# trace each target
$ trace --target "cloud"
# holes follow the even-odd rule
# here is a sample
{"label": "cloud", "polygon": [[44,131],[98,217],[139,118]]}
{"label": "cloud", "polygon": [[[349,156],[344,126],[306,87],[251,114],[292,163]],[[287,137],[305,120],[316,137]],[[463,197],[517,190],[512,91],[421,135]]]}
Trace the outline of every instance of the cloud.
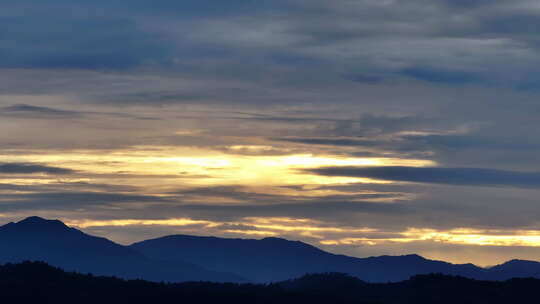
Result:
{"label": "cloud", "polygon": [[109,184],[100,184],[78,181],[71,182],[71,181],[58,181],[54,182],[50,182],[43,184],[38,183],[36,184],[20,184],[0,183],[0,190],[9,193],[17,192],[32,193],[56,193],[60,191],[77,191],[81,192],[83,191],[95,193],[95,192],[108,193],[120,192],[123,193],[130,192],[132,193],[141,190],[134,186]]}
{"label": "cloud", "polygon": [[17,117],[17,118],[38,119],[77,119],[101,116],[101,117],[124,118],[142,120],[158,120],[161,118],[155,117],[133,115],[119,112],[108,112],[86,111],[78,111],[68,110],[50,107],[38,106],[27,104],[15,104],[13,105],[0,108],[0,115],[10,118]]}
{"label": "cloud", "polygon": [[55,109],[46,107],[35,106],[26,104],[17,104],[15,105],[14,105],[2,108],[2,111],[10,113],[11,112],[22,112],[37,113],[51,115],[63,115],[77,113],[77,112],[62,110]]}
{"label": "cloud", "polygon": [[166,46],[153,40],[152,36],[139,29],[136,23],[126,18],[115,18],[111,16],[96,16],[84,18],[82,12],[77,11],[72,15],[55,16],[53,12],[45,11],[29,10],[28,13],[17,14],[3,19],[4,24],[11,29],[3,33],[7,45],[3,49],[0,66],[6,68],[48,68],[91,69],[106,68],[123,69],[136,66],[147,60],[163,56]]}
{"label": "cloud", "polygon": [[488,137],[488,135],[478,134],[466,134],[462,135],[407,135],[400,138],[405,141],[407,146],[410,148],[415,146],[418,147],[433,148],[459,150],[468,149],[501,149],[524,150],[536,150],[540,149],[540,144],[531,141],[526,138],[521,139],[516,137],[512,138],[494,137]]}
{"label": "cloud", "polygon": [[469,186],[508,186],[515,187],[536,188],[540,187],[540,172],[524,172],[477,168],[454,168],[432,167],[415,167],[393,166],[385,167],[329,167],[309,170],[307,171],[326,176],[364,177],[384,180],[410,182],[442,184]]}
{"label": "cloud", "polygon": [[36,164],[18,163],[0,163],[0,174],[28,174],[41,173],[57,175],[62,175],[74,173],[74,171],[70,169],[63,168],[43,165]]}
{"label": "cloud", "polygon": [[343,146],[362,147],[371,147],[378,142],[373,140],[357,138],[358,139],[348,138],[273,138],[273,140],[284,141],[288,142],[315,145]]}
{"label": "cloud", "polygon": [[148,204],[168,201],[162,197],[146,195],[100,192],[33,192],[35,193],[15,194],[3,194],[0,203],[1,208],[6,212],[23,211],[32,213],[39,211],[71,211],[76,210],[88,212],[89,209],[110,208],[119,204],[123,204],[125,209],[130,204],[144,203]]}
{"label": "cloud", "polygon": [[476,82],[479,82],[478,77],[475,75],[467,72],[447,70],[439,69],[421,68],[417,68],[411,67],[412,68],[407,68],[402,71],[402,74],[411,77],[428,82],[452,84],[459,85]]}
{"label": "cloud", "polygon": [[[280,69],[284,70],[288,81],[305,82],[331,77],[335,81],[343,80],[343,75],[359,75],[349,80],[373,84],[380,83],[381,76],[396,79],[407,78],[448,84],[489,83],[502,83],[497,78],[518,83],[523,80],[510,77],[508,71],[525,75],[531,72],[530,64],[539,62],[534,35],[527,34],[534,25],[538,16],[533,3],[528,2],[520,6],[505,5],[496,1],[479,3],[474,5],[457,4],[444,1],[429,3],[424,0],[409,1],[405,4],[396,2],[381,5],[371,1],[336,1],[332,2],[296,0],[292,1],[259,1],[236,0],[217,4],[210,1],[190,0],[177,3],[168,0],[150,4],[146,1],[135,1],[128,6],[115,2],[96,1],[74,5],[65,1],[49,1],[45,4],[35,0],[28,0],[17,4],[1,3],[2,11],[10,12],[3,20],[7,29],[3,34],[4,47],[0,59],[0,66],[14,68],[56,68],[101,70],[105,69],[128,70],[151,66],[170,71],[188,71],[193,75],[200,74],[220,75],[247,80],[261,78],[261,65],[265,73],[274,73]],[[186,99],[192,92],[170,92],[160,98]],[[328,75],[310,74],[324,69]],[[498,60],[502,56],[515,60]],[[485,70],[486,63],[494,68]],[[58,15],[58,11],[70,12]],[[310,77],[299,78],[302,74]]]}
{"label": "cloud", "polygon": [[[404,193],[375,191],[363,192],[359,191],[350,193],[345,192],[333,191],[326,189],[320,194],[315,193],[316,189],[306,190],[293,187],[281,187],[284,189],[289,189],[289,191],[272,193],[267,193],[257,192],[257,189],[250,189],[246,187],[234,186],[215,186],[213,187],[195,188],[169,193],[180,195],[181,199],[187,202],[203,198],[206,203],[210,203],[212,198],[218,198],[218,202],[222,202],[225,200],[232,202],[241,202],[245,204],[262,206],[263,205],[276,205],[280,206],[302,202],[306,204],[317,204],[321,202],[331,203],[335,202],[339,203],[348,202],[372,202],[377,201],[394,202],[408,199]],[[277,189],[270,189],[275,191]]]}
{"label": "cloud", "polygon": [[[540,133],[538,97],[540,50],[535,31],[540,15],[537,1],[477,0],[408,1],[346,0],[247,0],[123,1],[20,0],[0,2],[2,37],[0,44],[0,147],[4,160],[35,162],[1,167],[2,178],[2,213],[93,219],[189,218],[214,221],[239,221],[247,217],[288,217],[316,219],[338,227],[365,225],[392,232],[412,227],[451,229],[463,227],[539,229],[538,140],[532,135]],[[367,184],[329,184],[325,188],[283,179],[284,186],[268,187],[265,180],[241,178],[241,188],[233,180],[240,176],[221,170],[202,170],[191,175],[177,162],[158,167],[144,161],[165,151],[173,158],[204,154],[265,160],[269,155],[312,155],[316,157],[364,157],[421,158],[440,165],[436,168],[326,168],[312,173],[335,176],[362,176],[409,183]],[[136,165],[110,161],[107,156],[131,158]],[[196,228],[189,232],[224,235],[223,231]],[[372,253],[393,253],[396,247],[379,246]],[[136,238],[145,233],[141,228],[125,232]],[[227,175],[232,186],[215,177]],[[76,173],[61,167],[80,167]],[[252,177],[252,167],[241,174]],[[99,160],[82,156],[99,155]],[[234,230],[250,229],[239,225]]]}

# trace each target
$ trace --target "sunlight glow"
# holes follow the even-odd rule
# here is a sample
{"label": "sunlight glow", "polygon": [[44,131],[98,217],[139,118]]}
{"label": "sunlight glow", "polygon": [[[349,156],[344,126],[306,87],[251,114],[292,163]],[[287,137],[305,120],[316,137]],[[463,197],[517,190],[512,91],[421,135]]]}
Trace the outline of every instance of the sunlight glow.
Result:
{"label": "sunlight glow", "polygon": [[[61,177],[67,181],[71,179],[91,178],[105,182],[112,180],[117,184],[138,185],[148,187],[168,185],[172,187],[180,182],[184,185],[240,185],[244,186],[279,185],[321,185],[367,183],[389,184],[393,182],[376,180],[367,178],[321,176],[301,170],[329,166],[433,166],[434,162],[427,160],[387,158],[354,158],[328,155],[324,156],[309,154],[283,155],[243,155],[229,154],[208,149],[200,149],[185,147],[141,146],[126,150],[105,151],[97,150],[62,151],[21,155],[12,153],[1,156],[5,162],[25,162],[40,163],[75,170],[77,173]],[[272,147],[268,146],[236,146],[236,149],[249,149],[263,153]],[[58,177],[42,175],[43,180]],[[142,179],[139,183],[136,178]]]}
{"label": "sunlight glow", "polygon": [[440,243],[463,245],[490,246],[501,246],[505,247],[516,246],[540,247],[540,231],[536,230],[512,230],[508,231],[500,230],[482,230],[465,228],[461,228],[444,231],[440,231],[432,229],[425,229],[411,228],[406,231],[398,233],[399,237],[388,238],[366,237],[351,237],[333,240],[326,240],[319,242],[324,245],[378,245],[386,243],[399,243],[422,242],[426,241]]}
{"label": "sunlight glow", "polygon": [[95,221],[93,220],[66,220],[65,223],[70,226],[73,226],[81,228],[97,227],[118,226],[148,226],[152,225],[167,226],[182,226],[199,225],[203,225],[207,227],[212,227],[216,225],[215,223],[209,221],[188,219],[182,218],[177,219],[171,219],[149,220],[128,219]]}
{"label": "sunlight glow", "polygon": [[[394,232],[365,227],[341,227],[328,225],[320,221],[303,218],[275,217],[247,217],[239,221],[221,221],[197,220],[186,218],[160,219],[132,219],[110,220],[65,220],[66,224],[80,228],[101,227],[107,227],[148,226],[152,225],[181,227],[198,226],[225,233],[249,236],[276,236],[293,234],[316,239],[320,239],[319,243],[323,245],[338,246],[366,245],[373,246],[395,243],[429,242],[462,245],[491,246],[501,246],[506,247],[515,246],[540,247],[540,230],[514,230],[510,231],[498,230],[484,230],[465,228],[460,228],[442,231],[432,229],[410,228],[401,232]],[[340,238],[332,238],[332,236],[344,236]],[[244,227],[241,229],[230,227]]]}

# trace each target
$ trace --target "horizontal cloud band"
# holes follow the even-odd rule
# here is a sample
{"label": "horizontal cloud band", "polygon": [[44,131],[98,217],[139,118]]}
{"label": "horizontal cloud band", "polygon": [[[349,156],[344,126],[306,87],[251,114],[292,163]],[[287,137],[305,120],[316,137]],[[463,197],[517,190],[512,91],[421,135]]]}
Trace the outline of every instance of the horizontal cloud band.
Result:
{"label": "horizontal cloud band", "polygon": [[73,170],[64,168],[48,166],[44,165],[33,164],[21,163],[5,163],[0,165],[0,174],[32,174],[36,173],[55,174],[68,174],[73,173]]}
{"label": "horizontal cloud band", "polygon": [[427,183],[457,185],[484,186],[507,186],[531,188],[540,187],[540,172],[525,172],[478,168],[456,168],[434,167],[416,167],[394,166],[384,166],[380,167],[329,167],[307,170],[310,172],[326,176],[355,177],[363,177],[383,180],[409,182]]}

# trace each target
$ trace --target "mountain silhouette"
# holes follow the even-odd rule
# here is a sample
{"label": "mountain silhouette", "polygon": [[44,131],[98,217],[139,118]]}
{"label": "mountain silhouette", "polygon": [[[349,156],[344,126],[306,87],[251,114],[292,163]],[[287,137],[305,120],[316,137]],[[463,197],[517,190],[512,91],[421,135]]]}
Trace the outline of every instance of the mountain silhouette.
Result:
{"label": "mountain silhouette", "polygon": [[66,270],[101,275],[109,275],[134,279],[138,278],[153,281],[168,281],[175,282],[204,280],[209,281],[242,281],[243,279],[236,275],[216,272],[207,270],[200,266],[178,260],[166,262],[151,260],[135,250],[115,243],[107,239],[88,235],[57,220],[48,220],[37,217],[30,217],[16,223],[10,223],[0,227],[0,263],[14,263],[24,261],[42,261]]}
{"label": "mountain silhouette", "polygon": [[151,258],[169,261],[185,261],[217,271],[232,272],[255,282],[267,282],[280,281],[302,276],[308,273],[322,273],[335,272],[346,273],[367,281],[374,282],[401,281],[418,274],[439,273],[463,276],[473,278],[486,278],[486,270],[471,264],[458,265],[439,261],[429,260],[417,255],[371,257],[367,258],[357,258],[329,253],[310,245],[297,241],[290,241],[278,238],[266,238],[261,240],[239,239],[228,239],[212,237],[202,237],[182,235],[173,235],[131,244],[131,248]]}
{"label": "mountain silhouette", "polygon": [[522,277],[531,277],[540,278],[540,263],[532,261],[519,260],[515,259],[499,265],[489,268],[490,278],[496,280],[507,280],[511,278]]}
{"label": "mountain silhouette", "polygon": [[65,270],[98,275],[115,276],[128,279],[143,279],[151,281],[181,282],[188,281],[239,282],[252,282],[265,283],[289,280],[309,274],[322,273],[341,273],[369,282],[396,282],[406,280],[415,275],[438,273],[482,280],[504,280],[520,277],[533,277],[540,278],[540,263],[531,261],[514,260],[489,268],[483,268],[470,264],[456,264],[426,259],[418,255],[386,256],[359,258],[333,254],[299,241],[291,241],[279,238],[249,239],[235,239],[181,235],[173,235],[144,241],[125,246],[113,242],[107,239],[86,234],[79,230],[69,227],[57,220],[48,220],[37,217],[30,217],[16,223],[10,223],[0,227],[0,264],[28,261],[42,261]]}

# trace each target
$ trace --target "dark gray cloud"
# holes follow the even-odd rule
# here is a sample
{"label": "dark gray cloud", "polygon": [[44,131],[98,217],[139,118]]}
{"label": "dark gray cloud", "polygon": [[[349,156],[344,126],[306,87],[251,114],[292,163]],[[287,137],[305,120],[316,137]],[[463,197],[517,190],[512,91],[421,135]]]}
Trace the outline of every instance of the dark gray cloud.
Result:
{"label": "dark gray cloud", "polygon": [[[351,223],[357,220],[361,214],[372,216],[380,216],[379,220],[388,217],[393,217],[398,214],[406,214],[413,213],[414,209],[406,206],[405,204],[390,204],[367,202],[354,202],[340,201],[330,202],[322,200],[323,201],[301,202],[295,202],[280,204],[258,205],[248,205],[188,204],[177,206],[172,210],[184,212],[196,218],[205,218],[209,219],[233,221],[248,217],[282,217],[323,219],[327,221],[342,221],[343,224]],[[389,222],[384,221],[386,225]]]}
{"label": "dark gray cloud", "polygon": [[[33,0],[16,3],[0,2],[3,11],[11,13],[1,16],[3,42],[1,67],[16,68],[111,69],[128,69],[147,64],[169,65],[179,56],[199,57],[203,54],[210,55],[218,53],[209,47],[202,48],[191,42],[187,48],[181,40],[197,20],[215,17],[226,17],[240,12],[245,9],[249,12],[258,11],[269,5],[253,5],[252,1],[244,0],[236,0],[221,4],[210,1],[163,1],[157,5],[146,1],[135,1],[128,5],[115,1],[97,1],[90,3],[75,3],[67,1],[52,1],[45,4]],[[175,26],[180,39],[171,39],[176,35],[166,30],[168,26]],[[179,23],[178,27],[172,23]],[[65,12],[59,15],[59,11]]]}
{"label": "dark gray cloud", "polygon": [[0,111],[6,115],[31,114],[38,116],[53,117],[77,117],[82,114],[79,112],[71,111],[56,109],[48,107],[35,106],[26,104],[15,104],[17,105],[8,106],[0,109]]}
{"label": "dark gray cloud", "polygon": [[55,16],[53,12],[39,12],[33,13],[30,9],[30,15],[15,15],[11,17],[3,17],[1,23],[6,30],[3,33],[5,47],[2,48],[2,58],[0,66],[6,68],[57,68],[90,69],[106,68],[123,69],[139,65],[145,60],[150,60],[164,55],[165,47],[149,34],[142,30],[132,21],[126,18],[115,18],[111,16],[85,16],[82,10],[73,15]]}
{"label": "dark gray cloud", "polygon": [[[0,3],[2,10],[11,13],[2,15],[3,43],[0,66],[33,68],[108,69],[130,69],[150,65],[159,66],[168,70],[180,69],[195,74],[228,74],[229,78],[260,79],[267,73],[287,68],[287,81],[303,82],[330,78],[312,74],[309,70],[323,70],[332,75],[333,81],[343,81],[343,75],[359,75],[348,79],[376,85],[386,78],[409,78],[432,83],[462,84],[475,83],[501,83],[493,77],[493,73],[510,81],[500,70],[514,70],[525,76],[531,70],[525,65],[497,60],[502,55],[537,63],[536,42],[530,30],[538,16],[530,2],[517,6],[495,2],[483,2],[473,5],[456,5],[450,1],[430,2],[419,0],[381,5],[371,1],[337,1],[330,4],[324,1],[260,1],[236,0],[217,4],[212,1],[193,1],[149,3],[141,0],[126,5],[116,2],[95,1],[87,3],[75,3],[64,1],[43,2],[28,0],[16,4],[6,2]],[[165,99],[205,99],[190,92],[177,91],[166,94],[153,94]],[[497,68],[487,70],[481,67],[487,62]],[[58,10],[66,13],[58,16]]]}
{"label": "dark gray cloud", "polygon": [[39,173],[52,174],[56,175],[71,174],[75,172],[70,169],[63,168],[43,165],[38,164],[20,163],[0,163],[0,174],[30,174]]}
{"label": "dark gray cloud", "polygon": [[31,118],[40,119],[74,119],[100,117],[124,118],[142,120],[161,120],[157,117],[143,116],[139,116],[126,113],[116,112],[77,111],[67,110],[50,107],[38,106],[27,104],[16,104],[0,108],[0,116],[4,116],[7,118],[22,118],[33,119]]}
{"label": "dark gray cloud", "polygon": [[181,199],[188,202],[194,199],[207,198],[211,202],[210,198],[228,199],[232,201],[240,201],[254,206],[259,205],[277,205],[289,203],[305,202],[306,204],[322,202],[330,203],[335,202],[346,202],[363,201],[367,202],[371,200],[385,199],[391,201],[405,200],[404,193],[394,192],[382,192],[362,193],[340,194],[318,195],[309,194],[310,190],[296,189],[298,192],[293,196],[286,194],[276,194],[258,193],[245,187],[235,186],[217,186],[213,187],[194,188],[171,193],[172,194],[181,195]]}
{"label": "dark gray cloud", "polygon": [[316,145],[343,146],[360,147],[371,147],[375,145],[380,145],[381,142],[375,140],[358,138],[359,139],[347,138],[273,138],[273,140],[282,141],[305,144]]}
{"label": "dark gray cloud", "polygon": [[144,203],[148,204],[167,201],[167,199],[162,197],[147,195],[128,194],[101,192],[33,192],[35,193],[15,194],[3,194],[0,200],[0,206],[4,212],[24,211],[26,212],[72,210],[89,211],[90,209],[103,208],[107,209],[118,204],[123,204],[125,209],[129,209],[129,203]]}
{"label": "dark gray cloud", "polygon": [[69,190],[70,191],[84,191],[91,192],[114,193],[136,192],[141,189],[134,186],[107,184],[99,184],[79,181],[75,182],[66,182],[59,181],[55,182],[51,182],[43,185],[37,184],[32,185],[0,183],[0,190],[7,191],[16,191],[30,193],[52,193]]}
{"label": "dark gray cloud", "polygon": [[451,157],[452,153],[470,151],[480,151],[485,154],[495,153],[497,151],[513,151],[517,153],[525,151],[534,153],[540,149],[540,142],[526,136],[522,137],[518,136],[504,136],[504,134],[492,134],[478,133],[476,134],[448,135],[429,135],[417,136],[413,135],[400,137],[398,141],[391,142],[397,150],[406,151],[416,150],[433,151],[437,151],[441,157]]}
{"label": "dark gray cloud", "polygon": [[440,69],[424,68],[418,68],[412,67],[410,68],[404,69],[401,73],[406,76],[414,78],[419,80],[436,83],[443,83],[457,85],[461,85],[469,83],[480,82],[479,77],[469,72],[463,71],[456,71]]}
{"label": "dark gray cloud", "polygon": [[127,5],[121,1],[116,0],[112,1],[99,0],[87,3],[81,2],[73,3],[75,2],[64,0],[52,0],[45,4],[31,0],[22,0],[14,4],[10,4],[11,8],[33,6],[29,11],[44,11],[56,9],[59,7],[63,7],[73,12],[77,12],[81,13],[90,11],[107,12],[121,15],[125,14],[138,12],[162,15],[166,15],[181,16],[185,18],[196,18],[204,16],[228,15],[232,13],[237,13],[244,8],[253,10],[269,8],[269,4],[273,4],[285,5],[287,1],[261,1],[261,3],[255,3],[250,0],[232,0],[225,3],[219,3],[209,0],[189,0],[181,2],[170,0],[164,0],[157,4],[147,0],[134,0]]}
{"label": "dark gray cloud", "polygon": [[393,166],[388,166],[384,167],[330,167],[308,170],[311,172],[327,176],[365,177],[384,180],[411,182],[429,183],[470,186],[494,186],[531,187],[536,188],[540,187],[540,172],[527,172],[509,171],[478,168],[454,168],[432,167],[415,167]]}

